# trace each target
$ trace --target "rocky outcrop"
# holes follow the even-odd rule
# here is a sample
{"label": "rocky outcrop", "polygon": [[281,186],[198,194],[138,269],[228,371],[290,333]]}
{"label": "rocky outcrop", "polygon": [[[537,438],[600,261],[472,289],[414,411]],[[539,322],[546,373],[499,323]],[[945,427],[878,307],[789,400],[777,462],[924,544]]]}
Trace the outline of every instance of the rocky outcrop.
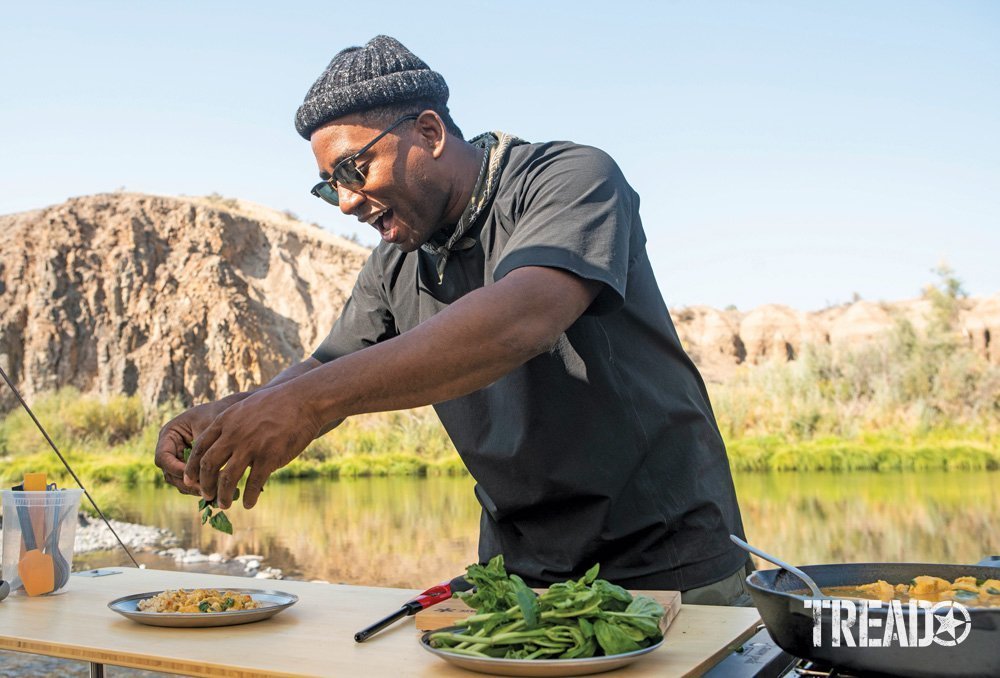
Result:
{"label": "rocky outcrop", "polygon": [[[241,201],[116,193],[77,198],[43,210],[0,217],[0,361],[26,396],[71,385],[83,392],[138,394],[150,405],[177,398],[186,405],[266,382],[286,366],[306,356],[326,333],[339,313],[369,250],[272,210]],[[1,388],[0,403],[7,410],[14,402],[8,389]]]}
{"label": "rocky outcrop", "polygon": [[[117,193],[78,198],[43,210],[0,217],[0,363],[27,397],[69,385],[89,394],[138,394],[149,405],[177,399],[187,406],[266,382],[283,368],[307,355],[328,331],[343,305],[369,250],[281,213],[242,201],[205,198],[177,198]],[[739,365],[797,358],[810,343],[847,348],[881,337],[903,318],[919,329],[925,327],[931,308],[926,298],[892,303],[857,302],[810,313],[770,304],[745,312],[698,306],[672,309],[672,319],[686,348],[708,381],[724,381]],[[959,323],[971,347],[995,364],[1000,364],[1000,293],[986,298],[962,300]],[[15,405],[8,389],[0,387],[0,412]]]}
{"label": "rocky outcrop", "polygon": [[[775,359],[785,361],[796,359],[807,345],[829,345],[838,350],[848,350],[883,337],[902,320],[910,322],[918,332],[925,329],[932,314],[932,302],[924,298],[894,302],[878,302],[860,301],[815,312],[802,312],[780,305],[765,305],[744,313],[734,310],[722,312],[702,306],[671,309],[672,318],[685,347],[708,381],[724,381],[740,364],[757,364]],[[960,303],[958,326],[971,347],[993,364],[1000,364],[1000,293],[980,299],[963,299]]]}

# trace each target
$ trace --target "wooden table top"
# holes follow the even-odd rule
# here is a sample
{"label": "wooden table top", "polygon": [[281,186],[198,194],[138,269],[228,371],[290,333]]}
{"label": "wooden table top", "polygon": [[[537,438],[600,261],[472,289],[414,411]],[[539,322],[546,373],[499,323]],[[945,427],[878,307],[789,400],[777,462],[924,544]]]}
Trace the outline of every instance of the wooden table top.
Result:
{"label": "wooden table top", "polygon": [[[406,618],[359,645],[352,634],[398,608],[419,591],[290,581],[257,580],[239,577],[115,567],[121,574],[92,578],[73,575],[66,589],[55,595],[31,598],[18,593],[0,603],[0,648],[77,660],[199,676],[255,677],[260,676],[325,676],[350,675],[363,668],[367,678],[414,676],[477,676],[451,666],[419,648],[413,618]],[[256,588],[285,591],[299,596],[299,602],[269,620],[239,626],[191,629],[154,627],[137,624],[111,611],[106,604],[121,596],[172,588]],[[665,646],[614,674],[626,678],[698,675],[730,651],[726,648],[748,637],[760,619],[755,608],[731,608],[684,605],[667,632]]]}

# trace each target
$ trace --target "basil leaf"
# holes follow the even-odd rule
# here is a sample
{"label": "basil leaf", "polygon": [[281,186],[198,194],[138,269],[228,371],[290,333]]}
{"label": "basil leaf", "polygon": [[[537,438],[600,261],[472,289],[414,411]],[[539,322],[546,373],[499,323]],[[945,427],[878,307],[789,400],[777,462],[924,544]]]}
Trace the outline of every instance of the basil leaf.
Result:
{"label": "basil leaf", "polygon": [[208,521],[211,516],[212,512],[211,508],[206,506],[206,507],[202,513],[201,520],[201,524],[204,525]]}
{"label": "basil leaf", "polygon": [[525,622],[528,629],[533,629],[538,625],[539,617],[539,612],[538,597],[525,583],[517,574],[511,574],[510,578],[518,605],[524,617]]}
{"label": "basil leaf", "polygon": [[616,625],[602,619],[598,619],[594,626],[597,643],[603,648],[606,655],[611,655],[634,651],[640,649],[640,645],[634,640],[623,630]]}
{"label": "basil leaf", "polygon": [[199,510],[203,510],[208,506],[207,501],[203,498],[201,499],[200,499],[198,504]]}
{"label": "basil leaf", "polygon": [[233,526],[224,512],[220,511],[210,518],[209,523],[213,528],[222,532],[232,535],[233,533]]}

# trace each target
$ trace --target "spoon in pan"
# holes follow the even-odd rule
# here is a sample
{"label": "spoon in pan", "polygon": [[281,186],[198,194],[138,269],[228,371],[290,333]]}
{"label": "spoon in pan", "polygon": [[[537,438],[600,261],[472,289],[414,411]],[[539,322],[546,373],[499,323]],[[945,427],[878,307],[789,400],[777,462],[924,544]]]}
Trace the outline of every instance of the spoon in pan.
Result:
{"label": "spoon in pan", "polygon": [[827,598],[830,597],[822,593],[820,589],[812,578],[800,569],[785,562],[778,558],[750,545],[740,538],[734,535],[730,535],[730,539],[737,545],[744,550],[778,566],[796,576],[806,584],[810,591],[813,598]]}

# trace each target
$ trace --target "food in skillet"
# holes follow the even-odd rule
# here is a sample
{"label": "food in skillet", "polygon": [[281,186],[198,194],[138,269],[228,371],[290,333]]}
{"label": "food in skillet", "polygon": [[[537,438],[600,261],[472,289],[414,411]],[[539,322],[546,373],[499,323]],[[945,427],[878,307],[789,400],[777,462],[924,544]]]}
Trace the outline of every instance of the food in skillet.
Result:
{"label": "food in skillet", "polygon": [[960,577],[951,582],[941,578],[930,576],[916,576],[910,583],[893,585],[883,580],[858,586],[825,587],[820,590],[825,594],[837,598],[858,598],[888,601],[896,599],[904,602],[915,600],[934,602],[953,600],[967,606],[988,607],[1000,607],[1000,580],[994,579],[978,580],[973,576]]}
{"label": "food in skillet", "polygon": [[502,556],[497,556],[486,565],[469,565],[465,578],[477,587],[475,591],[456,594],[477,612],[458,623],[462,630],[437,632],[428,636],[432,647],[467,656],[512,659],[571,659],[620,654],[646,648],[663,640],[660,624],[665,612],[660,604],[645,596],[633,597],[627,590],[596,577],[600,566],[595,565],[580,579],[554,584],[540,595],[531,590],[519,576],[506,574]]}
{"label": "food in skillet", "polygon": [[260,608],[262,604],[253,600],[250,595],[227,591],[199,589],[188,591],[181,589],[164,591],[151,598],[140,600],[137,605],[137,610],[145,612],[174,613],[211,613],[255,609]]}

